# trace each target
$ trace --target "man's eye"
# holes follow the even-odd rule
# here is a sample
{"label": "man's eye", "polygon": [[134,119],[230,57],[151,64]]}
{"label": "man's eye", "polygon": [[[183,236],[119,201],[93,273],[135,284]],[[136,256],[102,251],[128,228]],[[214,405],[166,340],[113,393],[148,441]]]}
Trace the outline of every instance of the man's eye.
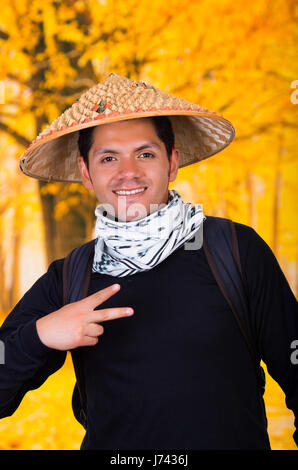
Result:
{"label": "man's eye", "polygon": [[151,157],[154,157],[154,155],[148,152],[144,152],[146,153],[142,153],[141,156],[144,156],[149,157],[147,156]]}
{"label": "man's eye", "polygon": [[111,156],[108,156],[104,158],[100,161],[103,162],[108,159],[111,158],[115,158]]}

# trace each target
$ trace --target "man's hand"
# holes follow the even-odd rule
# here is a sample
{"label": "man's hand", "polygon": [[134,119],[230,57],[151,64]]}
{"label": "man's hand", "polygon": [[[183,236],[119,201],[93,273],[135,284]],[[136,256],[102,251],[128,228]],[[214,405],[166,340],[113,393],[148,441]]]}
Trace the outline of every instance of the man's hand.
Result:
{"label": "man's hand", "polygon": [[98,340],[98,336],[103,334],[104,328],[97,323],[101,322],[111,320],[128,316],[134,313],[133,309],[125,307],[114,308],[110,308],[99,310],[93,310],[121,289],[119,284],[114,284],[91,295],[79,301],[65,305],[60,309],[41,318],[36,321],[36,327],[38,335],[42,343],[51,348],[64,351],[83,346],[91,346],[97,344]]}

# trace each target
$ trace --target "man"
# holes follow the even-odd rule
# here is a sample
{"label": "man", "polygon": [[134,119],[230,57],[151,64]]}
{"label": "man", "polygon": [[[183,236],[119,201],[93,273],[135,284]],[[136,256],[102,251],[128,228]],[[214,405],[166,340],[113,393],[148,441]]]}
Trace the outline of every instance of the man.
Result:
{"label": "man", "polygon": [[[5,321],[0,330],[0,337],[5,345],[5,363],[0,369],[0,416],[7,416],[13,413],[28,390],[39,387],[49,375],[62,367],[68,350],[78,350],[81,356],[87,401],[86,432],[81,449],[270,449],[263,399],[258,386],[248,351],[230,309],[213,276],[202,248],[184,249],[202,228],[205,218],[201,205],[184,204],[178,192],[168,189],[169,181],[175,181],[179,167],[210,156],[224,148],[234,137],[232,125],[214,113],[171,97],[148,85],[113,75],[85,94],[32,144],[21,159],[21,167],[28,175],[53,180],[81,180],[86,188],[94,191],[100,203],[96,210],[96,240],[88,296],[82,300],[64,305],[62,280],[63,260],[57,260],[24,296]],[[255,340],[271,375],[284,390],[288,407],[297,415],[298,405],[297,365],[291,359],[291,346],[298,335],[296,300],[271,250],[252,228],[236,223],[236,229],[251,315],[250,321]]]}

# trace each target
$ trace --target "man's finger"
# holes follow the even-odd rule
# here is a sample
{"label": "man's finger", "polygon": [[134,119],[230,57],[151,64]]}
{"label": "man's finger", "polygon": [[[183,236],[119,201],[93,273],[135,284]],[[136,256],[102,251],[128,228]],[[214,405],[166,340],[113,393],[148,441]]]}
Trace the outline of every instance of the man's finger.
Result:
{"label": "man's finger", "polygon": [[112,320],[132,315],[134,312],[132,308],[128,307],[117,307],[115,308],[111,308],[95,310],[92,312],[88,313],[87,317],[87,321],[93,323],[99,323],[105,321]]}
{"label": "man's finger", "polygon": [[113,295],[120,290],[120,285],[118,284],[114,284],[112,285],[107,287],[85,298],[80,301],[85,307],[92,310],[94,309],[108,299]]}
{"label": "man's finger", "polygon": [[99,340],[98,337],[96,337],[84,336],[84,337],[80,345],[81,346],[93,346],[97,344]]}
{"label": "man's finger", "polygon": [[104,332],[104,328],[101,324],[97,323],[88,323],[85,327],[84,331],[84,335],[87,336],[93,337],[97,337],[103,334]]}

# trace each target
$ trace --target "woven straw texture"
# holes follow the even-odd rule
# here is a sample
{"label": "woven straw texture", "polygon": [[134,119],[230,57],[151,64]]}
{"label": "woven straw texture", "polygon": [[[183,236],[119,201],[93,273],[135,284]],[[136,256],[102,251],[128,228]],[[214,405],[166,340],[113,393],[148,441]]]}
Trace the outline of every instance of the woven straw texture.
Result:
{"label": "woven straw texture", "polygon": [[180,167],[195,163],[218,153],[231,143],[235,135],[235,130],[232,124],[221,115],[180,98],[176,97],[143,82],[134,81],[116,74],[110,74],[101,82],[82,94],[75,103],[43,130],[20,157],[20,168],[26,175],[43,180],[51,181],[82,182],[77,164],[77,157],[79,156],[78,139],[80,129],[127,119],[164,115],[168,116],[172,123],[175,135],[175,147],[180,150]]}

